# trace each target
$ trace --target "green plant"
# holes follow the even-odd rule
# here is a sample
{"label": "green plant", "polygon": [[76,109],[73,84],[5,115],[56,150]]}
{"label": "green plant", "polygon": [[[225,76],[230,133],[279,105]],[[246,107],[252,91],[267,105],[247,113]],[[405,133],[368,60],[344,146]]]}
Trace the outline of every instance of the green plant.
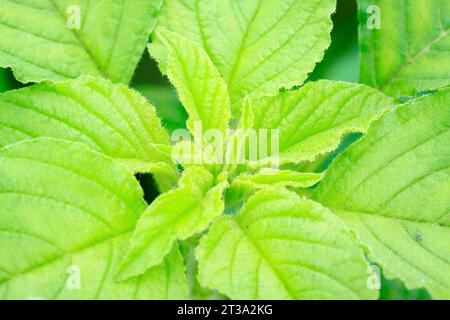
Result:
{"label": "green plant", "polygon": [[[408,288],[426,288],[434,298],[450,298],[450,170],[450,115],[449,6],[446,1],[411,0],[407,9],[386,0],[360,1],[362,85],[326,80],[304,83],[330,43],[331,15],[335,9],[335,0],[164,0],[137,0],[124,5],[111,0],[93,2],[56,0],[0,2],[0,66],[11,67],[18,80],[37,84],[0,94],[0,298],[97,299],[175,299],[210,296],[209,287],[232,299],[377,299],[379,294],[377,269],[377,263],[388,278],[400,278]],[[188,140],[173,139],[178,130],[170,125],[170,138],[151,103],[127,86],[150,33],[149,51],[173,85],[189,117],[186,123]],[[143,192],[134,174],[151,172],[161,193],[150,205],[144,201]],[[336,157],[324,173],[319,170],[347,134],[356,132],[365,135]],[[402,36],[391,25],[400,12],[422,14],[424,23],[401,27]],[[376,4],[382,13],[382,29],[367,29],[367,7]],[[254,132],[267,133],[273,144],[251,139]],[[79,10],[81,22],[67,25]],[[245,142],[256,144],[256,155]],[[386,43],[398,43],[385,50]]]}

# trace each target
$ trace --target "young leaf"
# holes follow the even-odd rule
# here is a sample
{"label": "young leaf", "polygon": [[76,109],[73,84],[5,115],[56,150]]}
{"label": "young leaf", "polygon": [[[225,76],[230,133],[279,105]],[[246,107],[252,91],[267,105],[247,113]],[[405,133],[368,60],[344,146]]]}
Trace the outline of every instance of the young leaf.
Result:
{"label": "young leaf", "polygon": [[225,193],[225,201],[227,205],[227,210],[233,212],[241,206],[245,201],[248,198],[258,190],[268,188],[281,188],[279,187],[292,188],[298,191],[306,191],[306,188],[310,187],[318,183],[321,179],[323,175],[320,173],[310,173],[298,172],[290,170],[281,170],[265,168],[254,174],[245,171],[233,179],[232,183]]}
{"label": "young leaf", "polygon": [[0,95],[0,146],[36,137],[52,137],[81,142],[109,156],[122,161],[135,172],[153,168],[157,172],[167,175],[176,181],[176,171],[170,157],[168,135],[162,127],[153,107],[147,103],[145,99],[136,93],[122,85],[115,85],[107,80],[88,76],[75,80],[71,80],[56,84],[43,83],[15,91],[10,91]]}
{"label": "young leaf", "polygon": [[160,6],[162,0],[139,0],[127,1],[105,0],[88,1],[74,0],[6,0],[0,2],[0,66],[12,68],[17,79],[22,82],[39,82],[45,80],[59,81],[76,78],[86,74],[107,78],[115,82],[128,83],[141,56],[156,19],[156,13]]}
{"label": "young leaf", "polygon": [[233,184],[248,186],[251,189],[260,189],[266,187],[282,187],[305,188],[313,186],[321,180],[323,174],[317,173],[304,173],[288,170],[278,170],[265,168],[253,175],[247,174],[241,174],[233,180]]}
{"label": "young leaf", "polygon": [[224,139],[230,116],[230,103],[226,84],[206,53],[202,48],[193,42],[184,39],[171,32],[161,31],[158,34],[162,42],[167,46],[169,54],[168,56],[167,75],[177,89],[180,99],[189,115],[187,126],[192,133],[194,133],[194,122],[201,122],[203,130],[214,129],[220,130]]}
{"label": "young leaf", "polygon": [[313,161],[318,155],[330,152],[337,148],[343,135],[350,132],[366,132],[370,123],[395,103],[393,99],[387,97],[377,91],[366,86],[333,81],[324,80],[309,83],[298,90],[281,92],[278,96],[264,98],[253,106],[253,129],[279,129],[279,158],[282,163],[291,162],[297,163],[306,160]]}
{"label": "young leaf", "polygon": [[[256,96],[275,95],[281,87],[289,88],[302,84],[317,62],[321,60],[330,42],[330,33],[332,26],[330,15],[335,9],[335,0],[289,0],[285,1],[279,0],[272,1],[260,0],[239,1],[233,0],[165,0],[157,24],[156,31],[167,29],[195,42],[203,47],[225,79],[229,89],[234,115],[239,115],[239,103],[247,95]],[[155,38],[150,50],[165,70],[166,50],[159,40]]]}
{"label": "young leaf", "polygon": [[214,177],[205,169],[198,167],[188,167],[184,173],[177,188],[161,195],[147,208],[141,216],[134,232],[131,242],[131,246],[118,271],[117,279],[126,279],[143,273],[151,267],[160,263],[173,245],[176,240],[183,240],[207,228],[211,220],[222,213],[224,208],[222,193],[226,185],[226,181],[214,186]]}
{"label": "young leaf", "polygon": [[186,282],[182,260],[176,247],[164,262],[140,277],[123,283],[113,281],[113,274],[126,250],[129,239],[139,216],[145,208],[142,189],[129,171],[115,161],[89,149],[84,145],[68,141],[40,138],[17,143],[0,149],[0,266],[0,296],[6,299],[116,299],[183,298],[186,293]]}
{"label": "young leaf", "polygon": [[232,299],[371,299],[377,297],[378,292],[367,289],[366,283],[368,266],[362,251],[348,230],[329,210],[310,200],[302,199],[292,192],[282,189],[266,190],[255,193],[236,216],[223,216],[214,221],[208,233],[201,241],[196,254],[199,261],[199,280],[202,285],[217,289]]}
{"label": "young leaf", "polygon": [[382,266],[389,277],[397,277],[404,281],[408,288],[426,288],[437,298],[450,298],[450,215],[448,210],[450,202],[450,150],[448,146],[450,139],[450,90],[448,89],[403,105],[374,124],[368,135],[338,157],[328,171],[314,197],[327,206],[334,209],[356,232],[371,252],[370,257]]}
{"label": "young leaf", "polygon": [[419,92],[450,85],[450,2],[438,0],[413,0],[403,1],[381,0],[358,0],[361,13],[360,31],[361,81],[373,87],[378,88],[387,94],[392,96],[413,95]]}

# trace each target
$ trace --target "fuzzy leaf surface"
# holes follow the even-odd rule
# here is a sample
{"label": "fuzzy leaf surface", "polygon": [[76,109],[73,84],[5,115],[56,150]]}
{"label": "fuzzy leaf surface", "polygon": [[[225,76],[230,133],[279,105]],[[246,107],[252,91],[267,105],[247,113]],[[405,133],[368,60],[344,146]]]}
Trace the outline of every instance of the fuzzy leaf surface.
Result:
{"label": "fuzzy leaf surface", "polygon": [[265,168],[254,174],[241,174],[233,180],[233,184],[243,185],[253,189],[260,189],[266,187],[281,187],[304,188],[311,187],[320,181],[323,175],[319,173],[306,173],[289,170],[282,170]]}
{"label": "fuzzy leaf surface", "polygon": [[292,192],[282,189],[266,190],[258,192],[250,198],[239,213],[234,216],[223,216],[214,221],[208,233],[201,240],[196,255],[199,262],[199,280],[202,286],[216,289],[233,299],[374,299],[378,296],[377,290],[368,290],[366,283],[368,266],[361,248],[342,222],[327,209],[315,202],[301,198]]}
{"label": "fuzzy leaf surface", "polygon": [[214,178],[210,172],[200,167],[188,167],[184,172],[178,187],[159,196],[144,212],[141,216],[132,237],[130,248],[122,263],[117,275],[118,279],[126,279],[143,273],[151,267],[160,263],[177,240],[183,240],[206,229],[213,218],[221,214],[225,208],[222,196],[226,183],[214,184]]}
{"label": "fuzzy leaf surface", "polygon": [[22,82],[40,82],[45,80],[60,81],[77,78],[82,75],[92,75],[107,78],[114,82],[128,83],[145,48],[148,37],[155,24],[157,12],[161,4],[161,0],[98,0],[94,1],[76,0],[3,0],[0,5],[0,66],[12,68],[17,79]]}
{"label": "fuzzy leaf surface", "polygon": [[[254,96],[275,95],[281,87],[289,88],[302,84],[314,67],[322,58],[325,50],[330,44],[330,33],[332,26],[330,16],[335,9],[335,0],[277,0],[273,1],[259,0],[238,1],[234,0],[165,0],[159,16],[156,30],[167,29],[201,45],[224,77],[229,89],[234,115],[240,114],[239,105],[246,95]],[[160,63],[161,67],[165,70],[167,53],[162,44],[156,40],[151,46],[151,51]]]}
{"label": "fuzzy leaf surface", "polygon": [[297,90],[281,92],[278,96],[264,98],[258,103],[252,103],[253,111],[252,120],[254,129],[279,129],[279,159],[281,163],[298,163],[305,160],[312,161],[319,155],[334,151],[338,146],[344,134],[352,132],[366,132],[371,122],[380,116],[384,112],[395,104],[394,100],[367,86],[326,80],[312,82]]}
{"label": "fuzzy leaf surface", "polygon": [[358,235],[360,239],[370,250],[372,259],[383,267],[389,277],[398,277],[410,288],[427,288],[435,298],[450,298],[450,292],[450,151],[449,147],[450,135],[450,90],[446,89],[407,103],[375,123],[367,136],[348,149],[333,162],[314,197],[326,206],[334,209]]}
{"label": "fuzzy leaf surface", "polygon": [[0,94],[0,147],[27,139],[42,137],[50,137],[80,142],[111,157],[123,162],[134,172],[145,172],[152,167],[155,171],[169,176],[176,180],[176,173],[170,157],[168,136],[155,112],[154,108],[140,95],[120,84],[114,84],[108,80],[87,76],[75,80],[71,80],[56,84],[44,83],[21,89]]}
{"label": "fuzzy leaf surface", "polygon": [[[376,88],[391,96],[404,96],[414,95],[419,92],[444,87],[450,85],[450,2],[438,0],[412,0],[402,1],[380,0],[359,0],[360,20],[360,29],[361,82]],[[379,10],[380,29],[368,27],[377,13],[373,11],[368,12],[375,5]]]}
{"label": "fuzzy leaf surface", "polygon": [[143,299],[184,298],[187,290],[183,263],[177,246],[160,265],[156,266],[138,278],[119,283],[113,280],[113,276],[127,247],[138,218],[145,208],[142,189],[129,171],[122,165],[80,144],[62,140],[39,138],[18,143],[0,149],[0,296],[4,299]]}
{"label": "fuzzy leaf surface", "polygon": [[168,56],[167,75],[177,89],[180,99],[189,115],[187,126],[193,134],[195,122],[201,123],[203,130],[216,129],[223,135],[222,139],[225,139],[225,134],[231,114],[230,107],[230,101],[226,84],[216,68],[206,53],[200,46],[193,42],[184,39],[171,32],[162,31],[158,34],[163,40],[168,49],[169,54]]}

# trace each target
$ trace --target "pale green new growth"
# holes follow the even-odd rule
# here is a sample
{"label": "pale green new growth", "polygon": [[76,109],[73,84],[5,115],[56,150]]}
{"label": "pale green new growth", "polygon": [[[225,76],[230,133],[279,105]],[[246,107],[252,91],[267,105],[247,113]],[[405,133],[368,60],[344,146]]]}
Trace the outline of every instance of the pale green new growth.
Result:
{"label": "pale green new growth", "polygon": [[196,44],[180,37],[173,33],[165,31],[161,31],[158,35],[166,45],[168,49],[167,75],[176,88],[181,102],[189,115],[187,126],[193,134],[194,132],[194,122],[200,122],[203,130],[216,129],[220,131],[225,139],[225,134],[231,114],[230,109],[230,103],[226,84],[206,53],[203,49]]}
{"label": "pale green new growth", "polygon": [[86,1],[78,0],[1,0],[0,5],[0,67],[11,67],[17,79],[23,82],[39,82],[45,80],[59,81],[76,78],[86,74],[108,78],[115,82],[128,83],[141,56],[156,19],[156,13],[160,6],[162,0],[137,0],[129,1],[107,0]]}
{"label": "pale green new growth", "polygon": [[[358,0],[360,13],[361,81],[371,86],[324,80],[303,84],[330,43],[331,19],[337,0],[0,0],[0,68],[11,68],[18,81],[42,83],[0,94],[0,299],[169,299],[218,297],[236,299],[377,299],[379,292],[379,275],[368,261],[378,264],[386,278],[398,278],[409,288],[426,288],[434,298],[450,299],[450,87],[450,1],[431,0]],[[161,103],[156,111],[143,97],[127,87],[155,24],[149,51],[178,92],[179,102],[174,91],[138,83],[138,88]],[[135,173],[151,173],[161,194],[148,205],[140,183],[145,187],[147,200],[154,196],[147,179]],[[345,135],[356,132],[367,134],[349,147]],[[398,106],[405,96],[426,95]],[[171,136],[172,142],[158,117],[157,110]],[[142,80],[139,71],[132,86]]]}
{"label": "pale green new growth", "polygon": [[138,183],[125,167],[77,143],[46,138],[40,138],[11,145],[0,150],[0,204],[0,297],[7,299],[139,299],[183,298],[187,292],[182,260],[177,248],[160,264],[138,278],[119,283],[113,280],[113,276],[127,248],[127,244],[139,216],[145,208],[142,191]]}
{"label": "pale green new growth", "polygon": [[196,253],[199,263],[199,280],[203,286],[214,288],[234,299],[375,299],[379,291],[368,289],[366,283],[368,265],[361,249],[345,226],[328,210],[317,203],[301,198],[289,191],[281,189],[261,190],[247,201],[243,209],[235,216],[223,216],[212,223],[209,233],[201,240]]}
{"label": "pale green new growth", "polygon": [[233,180],[233,184],[246,186],[251,189],[259,189],[267,187],[281,187],[304,188],[310,187],[318,183],[322,179],[322,174],[318,173],[305,173],[288,170],[279,170],[266,168],[261,170],[255,174],[241,174]]}
{"label": "pale green new growth", "polygon": [[215,185],[213,175],[201,167],[190,167],[185,170],[177,188],[161,195],[147,208],[141,216],[134,232],[131,242],[131,246],[118,272],[118,279],[126,279],[143,273],[151,267],[160,263],[177,239],[182,240],[186,239],[194,234],[199,233],[207,228],[211,220],[222,213],[225,207],[222,198],[223,189],[227,186],[226,182]]}
{"label": "pale green new growth", "polygon": [[[443,0],[411,0],[403,1],[381,0],[359,0],[360,22],[361,81],[381,90],[387,94],[394,96],[413,95],[418,92],[443,87],[450,85],[450,2]],[[379,19],[380,29],[375,28],[374,19]],[[373,10],[367,14],[368,8]]]}
{"label": "pale green new growth", "polygon": [[52,137],[81,142],[107,155],[123,162],[134,172],[142,171],[146,172],[150,170],[167,176],[172,180],[177,180],[177,173],[170,157],[169,139],[156,114],[153,107],[140,95],[122,85],[114,85],[110,81],[88,76],[56,84],[49,84],[45,83],[14,91],[10,91],[0,95],[0,146],[36,137]]}
{"label": "pale green new growth", "polygon": [[[249,0],[245,1],[231,0],[165,0],[159,16],[156,31],[167,29],[197,43],[202,46],[224,78],[228,86],[234,115],[238,115],[240,111],[239,106],[243,98],[247,95],[258,97],[264,95],[275,95],[280,88],[290,88],[296,85],[301,85],[313,69],[316,63],[322,59],[325,50],[329,45],[332,25],[330,15],[335,9],[335,0],[310,0],[306,1],[290,0]],[[165,70],[167,53],[162,43],[156,38],[151,46],[151,52]]]}
{"label": "pale green new growth", "polygon": [[450,135],[450,90],[447,89],[405,104],[376,122],[367,136],[340,156],[331,166],[318,189],[315,198],[336,211],[354,230],[363,242],[370,250],[370,257],[382,266],[388,276],[401,278],[409,288],[426,287],[435,298],[450,298],[450,215],[448,210],[450,201],[450,151],[449,147]]}
{"label": "pale green new growth", "polygon": [[226,198],[228,209],[234,210],[239,207],[249,197],[257,191],[262,189],[287,188],[298,191],[306,191],[306,189],[315,185],[322,179],[323,174],[319,173],[307,173],[288,170],[284,170],[265,168],[253,174],[249,172],[242,173],[232,180],[232,182],[226,194]]}
{"label": "pale green new growth", "polygon": [[371,122],[381,116],[384,111],[396,104],[394,100],[385,96],[377,91],[366,86],[341,82],[324,80],[310,83],[297,90],[281,92],[278,96],[264,98],[252,105],[253,114],[252,119],[254,129],[279,129],[279,155],[281,163],[292,162],[296,163],[306,160],[312,161],[319,155],[333,151],[337,148],[344,134],[351,132],[366,132]]}

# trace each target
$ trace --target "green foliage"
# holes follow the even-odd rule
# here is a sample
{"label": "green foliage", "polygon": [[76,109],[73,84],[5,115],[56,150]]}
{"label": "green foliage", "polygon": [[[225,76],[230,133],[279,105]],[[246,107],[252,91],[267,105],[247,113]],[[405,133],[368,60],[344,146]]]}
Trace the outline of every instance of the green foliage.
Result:
{"label": "green foliage", "polygon": [[367,86],[325,80],[309,83],[298,90],[281,92],[278,96],[264,98],[253,107],[253,129],[280,129],[280,159],[282,163],[298,162],[306,160],[312,161],[319,155],[327,153],[336,149],[344,134],[352,132],[366,132],[371,122],[380,116],[390,106],[395,104],[394,100]]}
{"label": "green foliage", "polygon": [[448,104],[450,97],[450,90],[446,89],[403,105],[377,122],[366,137],[343,153],[331,166],[317,191],[316,198],[325,205],[331,208],[351,226],[371,252],[371,258],[385,268],[387,276],[401,278],[409,288],[425,287],[437,298],[450,298],[450,235],[449,231],[450,219],[448,208],[450,201],[450,181],[448,177],[450,173],[450,155],[448,144],[450,137],[450,111]]}
{"label": "green foliage", "polygon": [[99,151],[124,163],[134,172],[151,171],[167,175],[172,179],[177,179],[177,174],[167,152],[169,145],[169,138],[154,110],[142,97],[135,92],[122,85],[115,85],[104,79],[87,76],[55,84],[45,83],[18,90],[6,92],[0,95],[0,147],[23,140],[38,137],[51,137],[81,142]]}
{"label": "green foliage", "polygon": [[[228,86],[234,114],[239,115],[239,106],[245,96],[275,95],[281,87],[290,88],[303,83],[316,64],[322,57],[330,42],[330,33],[332,26],[330,16],[335,11],[335,0],[315,0],[301,1],[293,0],[283,1],[249,0],[245,1],[225,0],[200,1],[192,0],[168,0],[163,3],[156,29],[157,31],[166,29],[174,32],[202,46],[224,78]],[[156,38],[150,49],[153,55],[165,69],[167,52],[163,44]]]}
{"label": "green foliage", "polygon": [[367,263],[362,252],[344,225],[325,208],[314,202],[299,197],[293,193],[282,189],[260,191],[248,200],[240,212],[234,217],[225,216],[218,219],[213,223],[208,233],[201,241],[197,251],[199,263],[199,281],[206,286],[215,288],[235,299],[329,299],[338,298],[358,299],[363,298],[368,299],[377,297],[377,291],[371,291],[366,287]]}
{"label": "green foliage", "polygon": [[229,97],[226,84],[221,76],[204,50],[194,43],[186,40],[172,33],[162,31],[158,34],[160,39],[164,42],[168,50],[167,67],[167,75],[177,89],[180,100],[183,104],[189,115],[187,126],[191,133],[194,133],[194,122],[201,122],[204,130],[213,129],[220,130],[224,135],[227,128],[230,117],[230,110]]}
{"label": "green foliage", "polygon": [[[338,48],[333,46],[324,65],[304,84],[330,43],[331,16],[337,6],[335,0],[144,0],[128,1],[5,0],[0,3],[0,66],[11,70],[0,69],[0,179],[0,297],[4,299],[171,299],[194,298],[268,299],[368,299],[427,298],[450,299],[450,216],[449,147],[450,136],[449,5],[444,1],[359,1],[361,68],[361,84],[319,79],[324,75],[340,78],[329,65]],[[174,88],[145,75],[151,62],[146,51],[134,80],[130,81],[145,45]],[[381,29],[369,29],[369,4],[380,8]],[[12,75],[22,82],[38,82],[15,91]],[[352,52],[350,44],[339,58],[337,70],[348,66],[342,57]],[[337,27],[332,37],[338,40],[342,31]],[[262,133],[269,133],[270,143],[261,139]],[[188,141],[174,138],[182,132]],[[376,263],[382,271],[374,274]],[[161,193],[148,194],[150,188]]]}
{"label": "green foliage", "polygon": [[15,1],[5,0],[0,3],[0,32],[2,40],[0,46],[0,66],[12,68],[17,79],[22,82],[39,82],[45,80],[59,81],[76,78],[86,74],[108,78],[115,82],[129,82],[147,41],[148,36],[155,24],[156,14],[162,0],[135,0],[128,4],[122,1],[108,0],[89,1],[77,0],[40,0],[36,1],[24,0]]}
{"label": "green foliage", "polygon": [[0,246],[1,250],[0,269],[0,296],[9,299],[82,299],[181,298],[187,293],[181,257],[176,246],[161,264],[151,269],[140,277],[119,284],[113,280],[114,272],[120,262],[139,216],[145,208],[141,187],[126,168],[112,160],[77,143],[46,138],[30,140],[10,145],[0,150],[0,171],[2,175],[0,182]]}
{"label": "green foliage", "polygon": [[[438,0],[414,0],[402,1],[380,0],[358,0],[360,8],[361,66],[361,82],[368,84],[392,96],[413,95],[419,92],[450,85],[449,75],[450,71],[449,57],[450,53],[450,2]],[[370,29],[367,25],[368,14],[366,9],[374,5],[378,6],[380,15],[380,29]]]}
{"label": "green foliage", "polygon": [[214,178],[207,170],[197,167],[192,167],[185,170],[178,187],[158,197],[144,212],[139,220],[131,240],[131,247],[118,272],[118,278],[124,279],[144,273],[149,268],[160,263],[173,245],[174,241],[178,239],[183,240],[196,233],[201,232],[208,227],[210,221],[223,212],[224,206],[222,199],[222,193],[226,185],[226,181],[214,186]]}
{"label": "green foliage", "polygon": [[322,174],[316,173],[305,173],[287,170],[264,169],[254,174],[242,174],[235,178],[233,182],[236,184],[241,184],[256,189],[264,188],[269,186],[278,187],[283,187],[306,188],[312,186],[320,181],[322,177]]}

